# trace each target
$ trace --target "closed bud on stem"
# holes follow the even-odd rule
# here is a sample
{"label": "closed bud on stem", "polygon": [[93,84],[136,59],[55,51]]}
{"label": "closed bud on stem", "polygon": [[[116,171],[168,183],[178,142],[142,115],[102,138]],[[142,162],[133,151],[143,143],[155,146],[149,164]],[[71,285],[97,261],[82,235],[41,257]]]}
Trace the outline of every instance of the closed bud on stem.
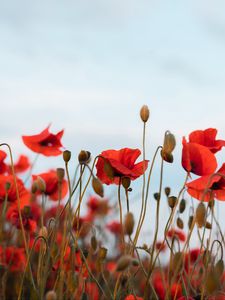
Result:
{"label": "closed bud on stem", "polygon": [[188,224],[189,230],[191,229],[193,225],[194,219],[193,215],[189,216]]}
{"label": "closed bud on stem", "polygon": [[91,153],[89,151],[81,150],[78,156],[78,160],[80,164],[88,163],[90,161]]}
{"label": "closed bud on stem", "polygon": [[39,176],[38,176],[36,180],[37,188],[41,193],[45,193],[46,189],[46,185],[44,180]]}
{"label": "closed bud on stem", "polygon": [[150,112],[149,113],[149,109],[147,105],[143,105],[140,111],[140,116],[142,121],[145,123],[148,121]]}
{"label": "closed bud on stem", "polygon": [[122,271],[126,270],[129,266],[132,260],[132,257],[128,255],[124,255],[118,260],[117,265],[117,266],[116,270],[118,271]]}
{"label": "closed bud on stem", "polygon": [[202,228],[204,226],[206,218],[206,210],[205,206],[202,202],[200,203],[199,204],[196,210],[196,222],[199,228]]}
{"label": "closed bud on stem", "polygon": [[94,234],[91,238],[91,248],[95,251],[96,251],[98,244],[97,240]]}
{"label": "closed bud on stem", "polygon": [[124,233],[128,235],[131,235],[133,233],[134,225],[135,221],[134,223],[134,217],[132,213],[130,212],[128,212],[125,217],[124,226]]}
{"label": "closed bud on stem", "polygon": [[62,181],[65,175],[65,170],[62,168],[57,168],[56,173],[57,171],[57,175],[59,182],[63,182]]}
{"label": "closed bud on stem", "polygon": [[169,196],[171,197],[168,197],[168,203],[169,207],[173,209],[175,206],[177,202],[177,197],[173,196]]}
{"label": "closed bud on stem", "polygon": [[160,193],[157,192],[153,194],[155,200],[158,201],[160,200]]}
{"label": "closed bud on stem", "polygon": [[186,206],[186,202],[185,199],[183,199],[180,201],[179,208],[179,212],[182,214],[185,210]]}
{"label": "closed bud on stem", "polygon": [[71,152],[69,150],[65,150],[63,153],[63,159],[66,163],[70,161],[71,157]]}
{"label": "closed bud on stem", "polygon": [[172,152],[174,149],[176,145],[176,142],[175,137],[172,133],[171,134],[168,130],[165,134],[163,148],[164,152],[168,153],[172,153]]}
{"label": "closed bud on stem", "polygon": [[126,189],[128,189],[130,185],[131,181],[132,180],[128,177],[122,177],[122,186]]}
{"label": "closed bud on stem", "polygon": [[177,219],[177,224],[178,228],[183,229],[184,227],[183,221],[179,216]]}
{"label": "closed bud on stem", "polygon": [[48,300],[57,300],[57,296],[55,291],[53,290],[49,291],[46,293],[45,299]]}
{"label": "closed bud on stem", "polygon": [[103,186],[100,180],[94,176],[93,175],[92,182],[92,186],[96,194],[97,194],[101,197],[105,196],[104,195],[104,191]]}
{"label": "closed bud on stem", "polygon": [[173,157],[172,153],[166,152],[165,152],[163,148],[161,151],[161,156],[163,160],[169,163],[173,163]]}
{"label": "closed bud on stem", "polygon": [[167,197],[169,196],[171,191],[170,187],[165,187],[165,189],[164,190]]}
{"label": "closed bud on stem", "polygon": [[46,238],[48,237],[48,231],[46,226],[43,226],[39,231],[38,235],[40,236],[44,236],[42,237]]}

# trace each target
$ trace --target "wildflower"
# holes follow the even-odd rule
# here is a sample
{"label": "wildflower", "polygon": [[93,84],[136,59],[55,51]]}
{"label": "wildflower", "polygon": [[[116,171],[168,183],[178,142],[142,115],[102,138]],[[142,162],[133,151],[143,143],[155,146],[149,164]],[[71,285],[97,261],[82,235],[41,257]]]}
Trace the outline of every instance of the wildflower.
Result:
{"label": "wildflower", "polygon": [[4,174],[6,172],[7,168],[7,166],[5,162],[4,161],[7,155],[4,151],[0,150],[0,174]]}
{"label": "wildflower", "polygon": [[56,156],[61,154],[63,152],[59,149],[62,147],[61,141],[62,135],[63,137],[64,130],[59,131],[57,134],[54,134],[49,132],[49,127],[51,126],[49,126],[45,129],[39,134],[34,135],[30,136],[22,136],[23,141],[26,146],[34,152],[42,154],[46,156]]}
{"label": "wildflower", "polygon": [[202,145],[206,147],[213,153],[215,153],[221,150],[221,148],[225,146],[225,140],[216,140],[217,130],[218,129],[213,128],[209,128],[205,130],[197,130],[190,133],[189,137],[189,141],[192,143],[196,143]]}
{"label": "wildflower", "polygon": [[26,260],[24,248],[18,248],[11,246],[4,248],[0,246],[0,264],[9,268],[11,272],[20,272],[24,270],[26,264]]}
{"label": "wildflower", "polygon": [[218,175],[216,174],[212,176],[212,174],[207,176],[203,176],[186,184],[187,190],[188,193],[193,197],[199,200],[207,202],[215,198],[222,201],[225,201],[225,178],[224,178],[218,174],[220,174],[225,176],[225,163],[224,163],[221,168],[217,171]]}
{"label": "wildflower", "polygon": [[135,296],[131,294],[129,296],[128,294],[124,300],[143,300],[143,298],[141,297]]}
{"label": "wildflower", "polygon": [[173,229],[168,230],[166,236],[167,234],[167,237],[172,239],[173,238],[177,238],[179,241],[184,242],[186,239],[186,237],[183,231],[172,228]]}
{"label": "wildflower", "polygon": [[62,200],[66,195],[68,191],[68,184],[66,180],[64,178],[59,185],[59,180],[57,174],[58,173],[54,170],[50,170],[49,172],[38,174],[40,175],[33,175],[33,179],[34,181],[40,177],[44,181],[46,186],[45,191],[45,195],[49,196],[50,199],[54,201],[56,201],[59,199],[59,195],[60,196]]}
{"label": "wildflower", "polygon": [[[28,157],[24,155],[20,155],[18,159],[15,163],[14,165],[14,169],[15,173],[22,173],[26,171],[30,168],[31,165]],[[11,165],[8,165],[8,173],[11,174],[12,172],[12,170]]]}
{"label": "wildflower", "polygon": [[185,138],[183,138],[182,161],[182,165],[184,169],[188,172],[191,172],[197,175],[202,176],[212,174],[215,170],[217,166],[217,162],[215,157],[213,153],[206,147],[196,143],[187,142]]}
{"label": "wildflower", "polygon": [[[118,184],[123,176],[127,177],[134,180],[143,174],[146,170],[148,166],[148,162],[147,160],[139,162],[140,163],[135,164],[135,162],[142,152],[138,149],[123,148],[119,150],[107,150],[102,152],[99,157],[96,165],[97,173],[97,177],[104,183],[108,185],[113,183]],[[110,177],[108,170],[106,173],[106,166],[109,165],[112,170]]]}
{"label": "wildflower", "polygon": [[109,212],[110,208],[109,204],[107,199],[100,200],[98,197],[92,196],[88,198],[87,204],[88,210],[89,210],[91,214],[93,214],[105,216]]}
{"label": "wildflower", "polygon": [[114,221],[111,222],[106,225],[106,228],[112,233],[116,235],[119,235],[121,232],[122,228],[120,222]]}
{"label": "wildflower", "polygon": [[182,288],[181,284],[175,283],[173,283],[170,289],[171,299],[175,299],[173,300],[180,298],[182,295]]}

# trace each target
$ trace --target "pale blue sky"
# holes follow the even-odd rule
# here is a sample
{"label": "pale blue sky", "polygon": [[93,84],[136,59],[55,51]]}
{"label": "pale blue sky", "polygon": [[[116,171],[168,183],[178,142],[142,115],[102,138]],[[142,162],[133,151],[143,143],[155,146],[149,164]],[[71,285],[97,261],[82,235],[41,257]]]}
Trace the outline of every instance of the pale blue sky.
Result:
{"label": "pale blue sky", "polygon": [[[177,0],[171,1],[149,0],[127,0],[37,1],[0,1],[0,65],[1,141],[9,142],[16,153],[21,152],[31,154],[22,143],[20,136],[24,134],[32,134],[42,131],[51,121],[53,132],[65,127],[64,145],[76,154],[81,149],[87,149],[96,155],[105,148],[140,147],[142,125],[139,119],[139,110],[142,104],[148,104],[151,114],[147,132],[148,138],[148,153],[152,154],[153,149],[162,142],[164,131],[169,129],[176,135],[178,144],[175,168],[169,168],[169,182],[175,186],[183,180],[184,172],[179,166],[181,137],[196,129],[211,127],[218,127],[220,139],[225,137],[225,2],[221,0]],[[220,157],[222,163],[224,155],[224,150]]]}

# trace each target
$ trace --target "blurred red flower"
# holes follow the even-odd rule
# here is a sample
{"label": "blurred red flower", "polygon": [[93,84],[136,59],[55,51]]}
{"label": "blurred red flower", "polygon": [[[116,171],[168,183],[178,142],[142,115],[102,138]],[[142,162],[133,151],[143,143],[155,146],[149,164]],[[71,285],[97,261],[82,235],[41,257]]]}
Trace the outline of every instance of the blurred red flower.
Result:
{"label": "blurred red flower", "polygon": [[[14,165],[14,169],[15,173],[22,173],[26,171],[30,168],[31,165],[28,157],[24,155],[20,155],[18,159],[15,163]],[[12,170],[11,165],[8,165],[8,173],[11,174],[12,172]]]}
{"label": "blurred red flower", "polygon": [[[58,173],[54,170],[50,170],[49,172],[38,174],[40,175],[33,175],[33,180],[35,180],[39,177],[41,177],[44,181],[46,185],[46,187],[45,194],[48,195],[51,200],[57,201],[59,198],[59,180],[57,174]],[[63,178],[60,189],[61,199],[63,199],[66,195],[68,191],[68,184],[66,180],[64,179]]]}
{"label": "blurred red flower", "polygon": [[[15,202],[17,201],[17,197],[16,190],[14,183],[14,179],[12,175],[6,175],[8,176],[0,175],[0,202],[2,202],[6,199],[5,198],[7,194],[7,201],[10,202]],[[20,199],[21,203],[21,205],[25,205],[29,203],[30,198],[30,194],[28,190],[25,188],[23,183],[21,179],[17,178],[16,179],[17,185]],[[10,185],[9,186],[8,192],[6,189],[6,185]]]}
{"label": "blurred red flower", "polygon": [[202,176],[212,174],[215,170],[217,166],[217,162],[215,157],[213,153],[206,147],[196,143],[188,143],[185,138],[183,138],[182,161],[182,165],[184,169],[188,172],[191,172],[197,175]]}
{"label": "blurred red flower", "polygon": [[141,297],[136,296],[129,294],[131,295],[125,296],[127,297],[123,300],[143,300],[143,298]]}
{"label": "blurred red flower", "polygon": [[225,146],[225,140],[216,140],[217,131],[218,130],[213,128],[209,128],[205,130],[197,130],[190,133],[189,137],[189,141],[192,143],[196,143],[202,145],[206,147],[213,153],[215,153],[221,150],[222,147]]}
{"label": "blurred red flower", "polygon": [[[142,152],[138,149],[123,148],[119,150],[107,150],[102,152],[99,157],[96,165],[97,173],[97,177],[104,183],[108,185],[114,183],[118,185],[121,177],[128,177],[132,180],[134,180],[143,174],[146,170],[148,166],[148,162],[147,160],[139,162],[140,163],[135,164],[135,162]],[[112,170],[111,175],[106,170],[107,162],[111,166]]]}
{"label": "blurred red flower", "polygon": [[56,156],[61,154],[63,152],[59,149],[62,147],[61,141],[62,135],[63,137],[64,130],[59,131],[57,134],[53,134],[49,132],[49,127],[51,126],[49,126],[45,129],[39,134],[34,135],[30,136],[22,136],[23,141],[26,146],[34,152],[42,154],[46,156]]}
{"label": "blurred red flower", "polygon": [[181,284],[175,283],[173,283],[170,289],[171,297],[171,299],[175,299],[173,300],[180,298],[182,295],[182,288]]}
{"label": "blurred red flower", "polygon": [[183,231],[172,228],[172,230],[171,228],[168,232],[167,230],[167,234],[166,234],[168,238],[177,238],[179,241],[184,242],[186,240],[186,236],[184,232]]}
{"label": "blurred red flower", "polygon": [[91,214],[95,214],[99,215],[104,216],[109,212],[110,208],[109,204],[107,199],[103,199],[103,200],[95,196],[90,196],[87,202],[87,206],[90,213]]}
{"label": "blurred red flower", "polygon": [[5,162],[4,161],[7,155],[4,151],[0,150],[0,174],[4,174],[6,172],[7,168],[7,166]]}
{"label": "blurred red flower", "polygon": [[4,249],[4,248],[0,246],[0,264],[9,268],[11,272],[23,271],[25,267],[26,263],[26,260],[24,248],[18,248],[11,246],[8,247]]}
{"label": "blurred red flower", "polygon": [[[210,175],[206,176],[203,176],[186,184],[187,188],[187,192],[193,197],[199,200],[207,202],[211,199],[215,198],[219,200],[225,201],[225,178],[219,175]],[[225,162],[222,166],[216,173],[220,174],[225,176]]]}
{"label": "blurred red flower", "polygon": [[106,226],[107,229],[112,233],[116,235],[119,235],[120,234],[122,229],[121,226],[120,222],[116,221],[111,221],[113,222],[108,223]]}

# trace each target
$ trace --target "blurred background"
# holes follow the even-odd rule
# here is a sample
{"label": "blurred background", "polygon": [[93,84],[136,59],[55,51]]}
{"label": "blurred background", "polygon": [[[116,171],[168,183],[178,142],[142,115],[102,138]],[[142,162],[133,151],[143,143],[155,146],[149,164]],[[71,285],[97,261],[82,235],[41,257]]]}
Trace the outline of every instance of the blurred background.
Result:
{"label": "blurred background", "polygon": [[[27,154],[33,159],[35,155],[22,144],[21,135],[29,135],[39,133],[51,122],[51,131],[56,132],[65,127],[63,145],[74,153],[74,165],[78,154],[81,149],[89,150],[94,156],[107,149],[119,149],[123,147],[141,148],[142,134],[142,123],[139,117],[139,109],[144,103],[149,106],[151,114],[147,129],[147,158],[151,160],[155,148],[162,143],[164,132],[168,130],[175,134],[177,141],[174,164],[165,166],[164,186],[171,185],[175,194],[185,178],[185,173],[180,164],[182,136],[187,136],[192,130],[213,127],[218,128],[218,138],[225,139],[225,8],[225,1],[191,0],[177,1],[144,0],[136,1],[132,0],[32,1],[0,1],[0,100],[1,106],[0,129],[0,142],[8,142],[13,148],[15,157],[21,153]],[[63,166],[62,158],[48,159],[41,157],[34,171],[44,171],[51,166]],[[156,166],[151,193],[155,192],[158,188],[159,171]],[[218,216],[221,220],[223,231],[225,227],[222,217],[225,212],[225,203],[219,205]],[[135,195],[132,204],[137,209],[140,205],[140,197]],[[153,207],[149,219],[154,225],[154,200],[151,200]],[[218,156],[220,165],[224,160],[224,149]],[[162,210],[168,209],[162,205]]]}

